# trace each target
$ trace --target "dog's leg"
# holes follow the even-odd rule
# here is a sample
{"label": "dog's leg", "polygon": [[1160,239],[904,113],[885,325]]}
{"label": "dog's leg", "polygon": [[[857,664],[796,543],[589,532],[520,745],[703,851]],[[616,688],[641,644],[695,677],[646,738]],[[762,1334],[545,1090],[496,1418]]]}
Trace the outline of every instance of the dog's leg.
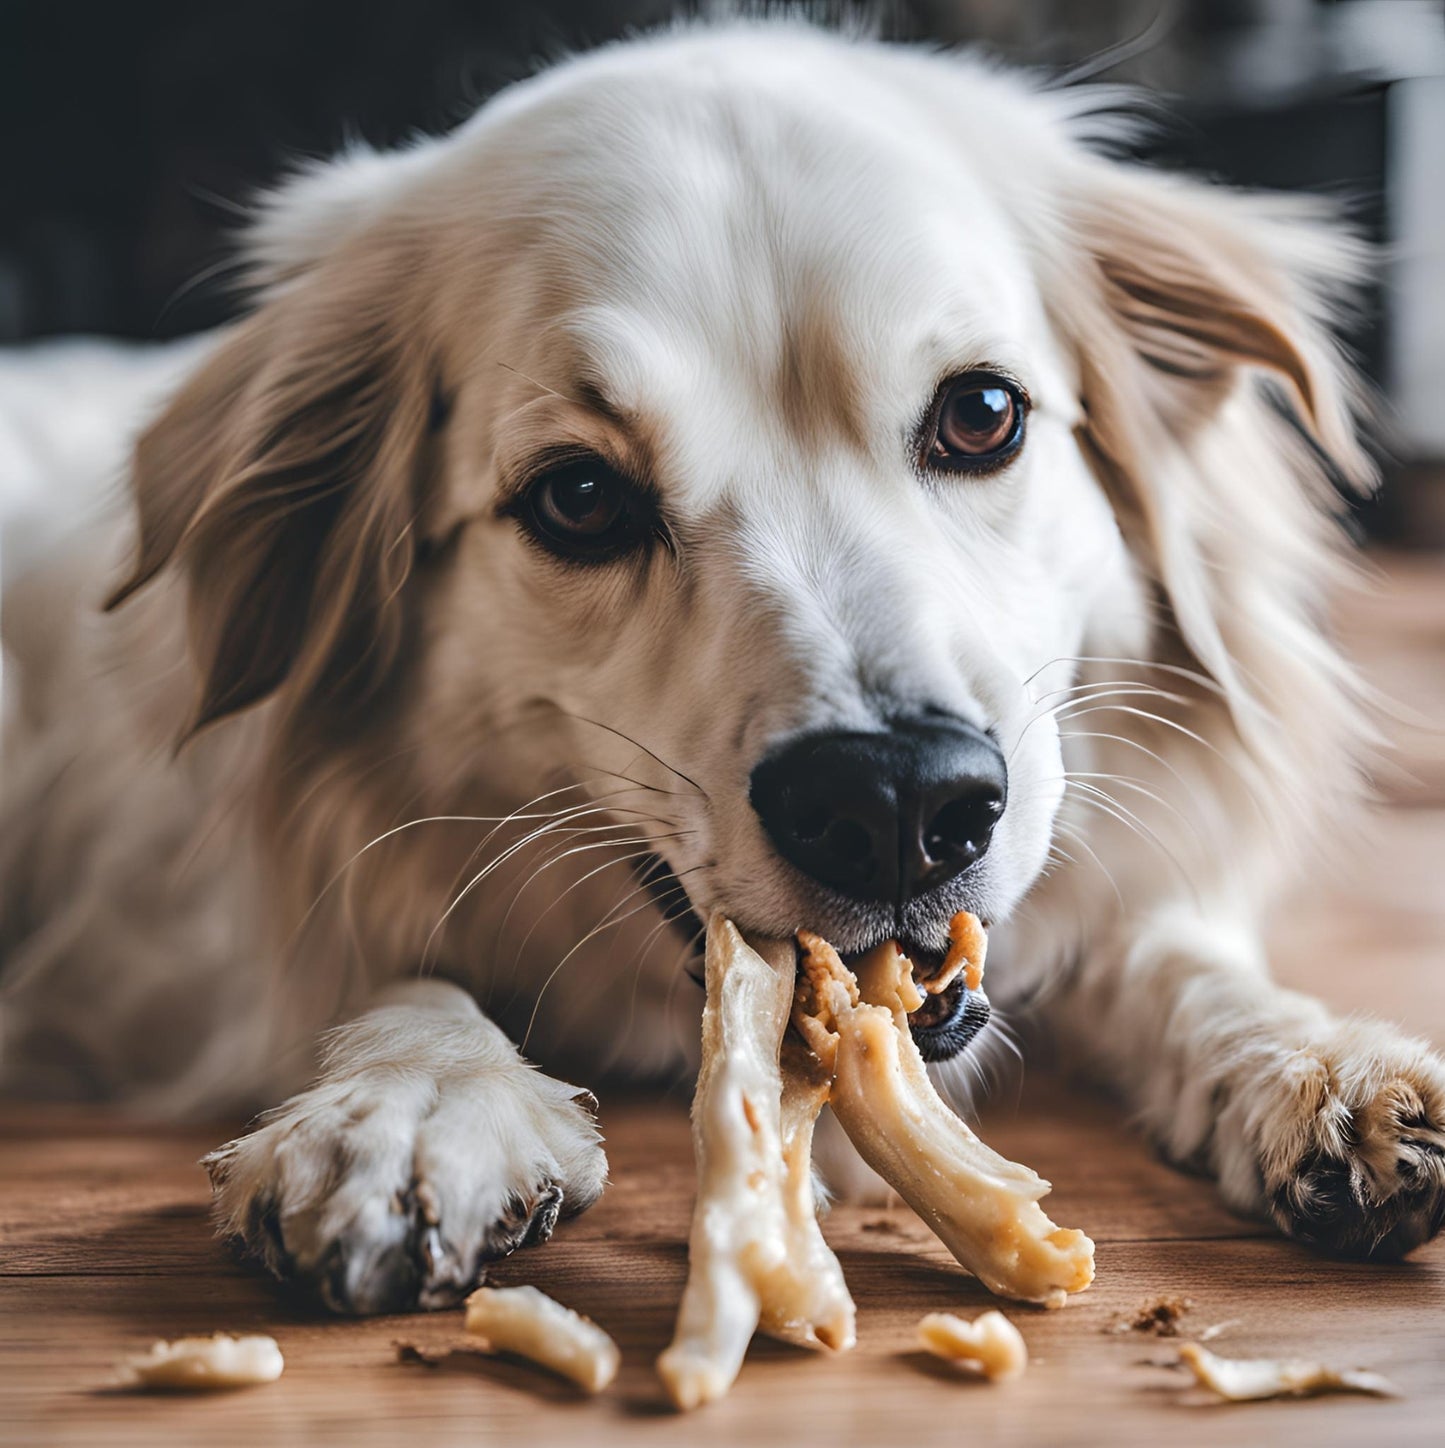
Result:
{"label": "dog's leg", "polygon": [[1357,1257],[1396,1258],[1437,1234],[1445,1220],[1445,1059],[1381,1022],[1336,1019],[1320,1002],[1272,983],[1258,941],[1187,913],[1154,921],[1086,959],[1045,1010],[1067,1051],[1083,1056],[1115,1086],[1171,1161],[1216,1176],[1223,1196],[1237,1210],[1271,1217],[1287,1234],[1324,1251]]}
{"label": "dog's leg", "polygon": [[475,1284],[486,1262],[549,1237],[560,1212],[578,1213],[597,1199],[604,1185],[607,1165],[587,1094],[534,1069],[464,991],[440,981],[420,981],[392,987],[374,1008],[330,1037],[317,1083],[268,1115],[256,1129],[207,1156],[220,1229],[239,1240],[276,1274],[312,1284],[328,1306],[342,1313],[372,1313],[452,1305]]}

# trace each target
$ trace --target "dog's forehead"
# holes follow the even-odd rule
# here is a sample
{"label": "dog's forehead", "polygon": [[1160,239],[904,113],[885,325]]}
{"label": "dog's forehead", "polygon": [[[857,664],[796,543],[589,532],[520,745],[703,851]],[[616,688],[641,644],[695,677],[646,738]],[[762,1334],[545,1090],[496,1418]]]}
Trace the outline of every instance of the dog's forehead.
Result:
{"label": "dog's forehead", "polygon": [[[550,155],[538,257],[561,301],[548,326],[572,374],[606,397],[616,413],[641,419],[669,459],[668,479],[702,509],[753,448],[760,455],[827,437],[860,450],[895,447],[945,376],[980,365],[1028,377],[1049,347],[1043,309],[1008,214],[990,185],[988,167],[970,166],[966,149],[919,129],[862,121],[845,104],[754,85],[666,86],[640,96],[599,81],[557,101],[530,139]],[[727,456],[730,470],[708,465]]]}

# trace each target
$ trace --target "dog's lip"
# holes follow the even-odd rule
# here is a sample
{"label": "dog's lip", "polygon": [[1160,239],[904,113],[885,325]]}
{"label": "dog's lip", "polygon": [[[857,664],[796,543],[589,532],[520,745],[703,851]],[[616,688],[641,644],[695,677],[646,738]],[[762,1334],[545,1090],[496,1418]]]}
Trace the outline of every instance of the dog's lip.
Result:
{"label": "dog's lip", "polygon": [[[926,1060],[945,1059],[961,1050],[971,1035],[952,1043],[971,1005],[975,1013],[988,1010],[987,1000],[982,991],[969,991],[963,971],[944,989],[935,993],[926,992],[926,983],[942,968],[946,955],[946,948],[926,946],[909,937],[905,932],[896,938],[900,953],[912,964],[914,982],[925,991],[923,1003],[908,1016],[910,1031]],[[850,957],[848,964],[852,964],[857,957]]]}
{"label": "dog's lip", "polygon": [[[923,1058],[930,1062],[950,1059],[964,1051],[987,1024],[991,1014],[991,1007],[987,997],[981,990],[969,990],[961,974],[944,992],[930,998],[920,1010],[909,1017],[911,1034]],[[936,1000],[938,1015],[922,1022],[917,1018]]]}
{"label": "dog's lip", "polygon": [[967,989],[962,971],[944,990],[933,994],[926,994],[920,1007],[908,1015],[910,1028],[916,1034],[921,1031],[939,1030],[951,1025],[964,1007],[963,997]]}

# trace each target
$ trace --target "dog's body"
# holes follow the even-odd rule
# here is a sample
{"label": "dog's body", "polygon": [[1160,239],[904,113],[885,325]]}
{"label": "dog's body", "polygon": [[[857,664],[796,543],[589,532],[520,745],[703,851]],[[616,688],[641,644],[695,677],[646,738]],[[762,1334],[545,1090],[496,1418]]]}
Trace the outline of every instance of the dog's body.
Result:
{"label": "dog's body", "polygon": [[[1388,1028],[1345,1023],[1268,981],[1258,924],[1276,879],[1356,794],[1363,727],[1354,680],[1320,632],[1317,612],[1336,571],[1327,467],[1363,482],[1345,370],[1323,321],[1358,266],[1356,251],[1302,209],[1139,172],[1089,151],[1112,127],[1087,95],[1038,92],[974,63],[775,25],[740,25],[615,46],[511,89],[453,135],[387,158],[360,151],[299,178],[267,206],[251,237],[262,306],[217,345],[138,444],[133,573],[104,619],[85,606],[133,538],[117,529],[85,563],[42,572],[6,610],[19,679],[6,754],[4,1080],[12,1088],[119,1094],[189,1112],[277,1098],[312,1074],[314,1034],[339,1019],[318,1083],[213,1161],[222,1218],[275,1268],[312,1277],[343,1310],[455,1300],[480,1263],[596,1197],[606,1167],[580,1093],[527,1066],[513,1043],[567,1079],[677,1076],[692,1056],[697,1002],[684,942],[632,871],[671,872],[671,900],[775,936],[808,924],[853,951],[896,933],[925,955],[961,907],[995,921],[990,994],[1050,1025],[1067,1053],[1102,1074],[1172,1158],[1210,1171],[1231,1203],[1337,1250],[1398,1254],[1438,1230],[1445,1207],[1445,1066]],[[758,764],[799,739],[911,730],[966,736],[1008,776],[968,864],[875,899],[796,869],[759,803]]]}

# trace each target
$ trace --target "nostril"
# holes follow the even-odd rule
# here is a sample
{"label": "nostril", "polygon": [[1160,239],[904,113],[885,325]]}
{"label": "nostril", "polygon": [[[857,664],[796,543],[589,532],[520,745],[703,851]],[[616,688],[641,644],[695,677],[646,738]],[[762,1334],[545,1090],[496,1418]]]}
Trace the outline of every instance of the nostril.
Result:
{"label": "nostril", "polygon": [[971,858],[983,853],[1001,806],[1001,799],[992,790],[987,792],[951,800],[936,812],[923,831],[923,843],[926,854],[933,862],[945,862]]}
{"label": "nostril", "polygon": [[832,817],[830,811],[825,807],[819,805],[795,814],[793,820],[793,831],[800,840],[811,842],[819,840],[826,832]]}

